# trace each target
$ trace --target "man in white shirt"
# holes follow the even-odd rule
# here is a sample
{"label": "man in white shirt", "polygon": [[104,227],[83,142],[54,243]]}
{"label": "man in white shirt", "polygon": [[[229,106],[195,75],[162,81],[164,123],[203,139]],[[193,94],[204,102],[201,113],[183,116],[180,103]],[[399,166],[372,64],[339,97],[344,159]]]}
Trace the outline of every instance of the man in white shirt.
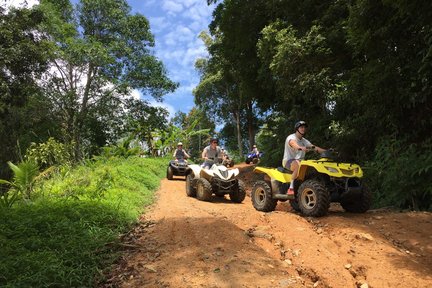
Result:
{"label": "man in white shirt", "polygon": [[284,154],[282,162],[282,166],[292,171],[292,175],[291,179],[290,186],[287,192],[288,195],[294,195],[294,181],[298,175],[298,171],[300,164],[301,160],[303,160],[305,156],[305,152],[313,149],[317,152],[322,153],[325,149],[313,145],[310,141],[303,137],[306,133],[308,125],[305,121],[299,121],[294,125],[295,133],[291,134],[286,138]]}

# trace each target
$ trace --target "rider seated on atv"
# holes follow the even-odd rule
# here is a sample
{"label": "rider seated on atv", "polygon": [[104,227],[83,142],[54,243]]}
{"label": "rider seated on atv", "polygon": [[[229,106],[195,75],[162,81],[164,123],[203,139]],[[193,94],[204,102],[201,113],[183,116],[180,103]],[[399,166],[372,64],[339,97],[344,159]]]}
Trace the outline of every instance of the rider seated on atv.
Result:
{"label": "rider seated on atv", "polygon": [[174,151],[173,156],[175,158],[175,162],[176,161],[182,160],[187,161],[186,159],[190,157],[187,153],[183,148],[183,146],[182,142],[178,142],[177,147],[178,148]]}
{"label": "rider seated on atv", "polygon": [[221,149],[218,145],[218,139],[214,138],[213,137],[210,141],[210,145],[204,148],[204,149],[202,153],[202,158],[204,159],[204,163],[202,165],[203,168],[207,168],[210,169],[210,168],[213,164],[214,163],[218,163],[219,159],[223,159],[224,154]]}
{"label": "rider seated on atv", "polygon": [[295,133],[291,134],[286,138],[285,145],[284,154],[282,162],[282,166],[292,171],[290,186],[287,192],[288,195],[294,195],[294,180],[297,178],[300,161],[304,159],[306,150],[307,151],[312,149],[319,153],[326,151],[325,149],[319,147],[314,145],[304,137],[305,136],[308,125],[305,121],[299,121],[294,125]]}
{"label": "rider seated on atv", "polygon": [[257,156],[255,157],[259,157],[259,151],[256,145],[253,145],[253,148],[251,152],[252,153],[255,155]]}

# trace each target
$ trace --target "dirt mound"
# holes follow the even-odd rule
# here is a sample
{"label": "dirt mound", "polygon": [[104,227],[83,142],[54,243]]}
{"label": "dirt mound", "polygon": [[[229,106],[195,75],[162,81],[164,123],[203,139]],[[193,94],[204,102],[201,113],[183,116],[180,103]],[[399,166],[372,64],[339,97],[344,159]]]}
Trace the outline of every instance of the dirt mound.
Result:
{"label": "dirt mound", "polygon": [[[321,218],[305,218],[294,212],[288,203],[279,203],[275,211],[270,213],[259,212],[254,209],[248,196],[242,204],[234,204],[227,198],[214,198],[209,202],[202,202],[186,196],[183,176],[170,181],[162,180],[156,204],[141,218],[141,224],[123,238],[124,253],[121,260],[101,287],[335,287],[430,287],[432,280],[432,214],[425,212],[401,212],[389,210],[376,210],[361,214],[346,213],[339,205],[332,205],[328,216]],[[247,183],[248,191],[259,175],[252,173],[254,165],[236,165],[241,171],[240,178]]]}

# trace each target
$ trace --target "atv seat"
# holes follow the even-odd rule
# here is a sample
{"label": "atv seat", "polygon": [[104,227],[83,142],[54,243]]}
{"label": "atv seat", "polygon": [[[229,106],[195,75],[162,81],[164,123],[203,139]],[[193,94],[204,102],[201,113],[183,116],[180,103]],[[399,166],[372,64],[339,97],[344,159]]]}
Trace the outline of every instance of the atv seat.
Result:
{"label": "atv seat", "polygon": [[294,172],[286,168],[282,167],[277,167],[277,169],[279,172],[291,174]]}

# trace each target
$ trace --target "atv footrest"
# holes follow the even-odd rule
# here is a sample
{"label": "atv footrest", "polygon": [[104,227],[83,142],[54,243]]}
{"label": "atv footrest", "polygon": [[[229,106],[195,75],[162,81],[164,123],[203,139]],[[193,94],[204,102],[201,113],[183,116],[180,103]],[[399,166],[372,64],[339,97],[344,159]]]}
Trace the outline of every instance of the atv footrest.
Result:
{"label": "atv footrest", "polygon": [[294,195],[280,194],[273,194],[273,198],[279,200],[291,200],[295,199],[295,196]]}

